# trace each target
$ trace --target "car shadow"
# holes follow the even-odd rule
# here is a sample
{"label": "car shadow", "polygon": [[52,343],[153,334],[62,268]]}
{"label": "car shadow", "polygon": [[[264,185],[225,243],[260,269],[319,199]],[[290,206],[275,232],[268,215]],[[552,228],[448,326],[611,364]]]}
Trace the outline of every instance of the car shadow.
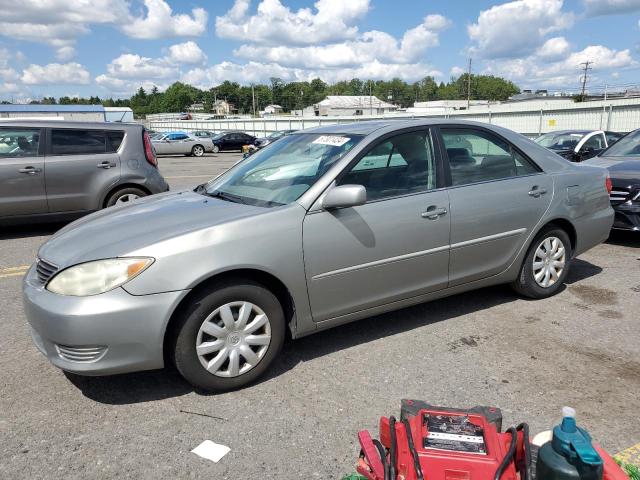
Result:
{"label": "car shadow", "polygon": [[54,223],[41,223],[29,225],[17,225],[3,226],[0,230],[0,240],[6,240],[42,236],[48,236],[52,235],[67,224],[70,222],[56,222]]}
{"label": "car shadow", "polygon": [[[520,298],[510,290],[508,286],[501,285],[481,289],[375,316],[331,329],[293,341],[287,341],[280,356],[265,375],[254,384],[267,382],[286,373],[300,363],[312,360],[345,349],[412,330],[422,326],[434,324],[464,315],[489,309],[496,306],[516,301]],[[138,403],[181,396],[195,391],[172,367],[161,370],[100,377],[85,377],[66,373],[67,378],[88,398],[101,403],[116,405]],[[600,273],[602,268],[577,258],[565,283],[572,284]],[[195,390],[199,395],[216,395],[211,393]]]}
{"label": "car shadow", "polygon": [[609,237],[606,241],[607,244],[617,245],[622,246],[629,247],[633,247],[637,248],[640,247],[640,232],[636,232],[619,230],[612,230]]}

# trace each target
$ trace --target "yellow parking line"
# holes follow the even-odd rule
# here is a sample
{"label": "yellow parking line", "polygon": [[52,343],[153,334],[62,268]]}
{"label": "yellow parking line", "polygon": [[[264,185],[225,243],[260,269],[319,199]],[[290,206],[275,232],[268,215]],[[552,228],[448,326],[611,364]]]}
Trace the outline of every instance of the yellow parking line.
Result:
{"label": "yellow parking line", "polygon": [[640,467],[640,443],[637,444],[626,449],[618,453],[614,456],[617,460],[621,461],[626,464],[633,464]]}
{"label": "yellow parking line", "polygon": [[16,276],[21,276],[25,274],[30,267],[28,266],[19,266],[15,267],[9,267],[0,269],[0,278],[4,278]]}

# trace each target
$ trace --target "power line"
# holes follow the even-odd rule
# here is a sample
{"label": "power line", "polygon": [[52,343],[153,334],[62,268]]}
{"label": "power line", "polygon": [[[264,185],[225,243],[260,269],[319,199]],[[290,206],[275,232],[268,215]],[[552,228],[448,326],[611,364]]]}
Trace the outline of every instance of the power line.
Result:
{"label": "power line", "polygon": [[588,71],[592,69],[589,65],[594,63],[594,62],[587,60],[587,61],[580,63],[580,65],[584,65],[584,69],[583,67],[584,72],[582,82],[582,86],[581,97],[584,98]]}

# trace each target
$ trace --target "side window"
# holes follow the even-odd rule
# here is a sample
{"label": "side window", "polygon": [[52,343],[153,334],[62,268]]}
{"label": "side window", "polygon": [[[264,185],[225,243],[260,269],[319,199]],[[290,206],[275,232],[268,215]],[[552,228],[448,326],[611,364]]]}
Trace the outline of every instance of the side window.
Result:
{"label": "side window", "polygon": [[175,134],[173,139],[175,140],[179,140],[179,141],[187,139],[189,137],[185,134]]}
{"label": "side window", "polygon": [[536,173],[537,169],[531,162],[520,154],[506,141],[486,131],[470,129],[454,129],[442,128],[441,132],[449,161],[453,185],[462,185],[485,181],[514,177]]}
{"label": "side window", "polygon": [[582,147],[582,150],[600,150],[605,148],[605,140],[603,134],[596,134],[591,137],[586,141]]}
{"label": "side window", "polygon": [[40,129],[27,129],[10,127],[12,128],[4,128],[0,129],[0,158],[17,157],[26,157],[37,156],[39,147],[40,137]]}
{"label": "side window", "polygon": [[405,133],[392,137],[376,145],[338,181],[338,184],[357,184],[362,185],[367,189],[367,200],[375,200],[425,191],[435,188],[435,163],[431,141],[427,131]]}
{"label": "side window", "polygon": [[608,145],[610,146],[616,142],[620,139],[622,135],[617,133],[611,132],[606,132],[605,134],[607,141]]}
{"label": "side window", "polygon": [[105,131],[99,130],[52,129],[51,144],[52,154],[57,155],[91,154],[106,153],[105,142]]}
{"label": "side window", "polygon": [[121,144],[124,137],[124,131],[106,131],[107,141],[107,153],[113,153],[117,152]]}

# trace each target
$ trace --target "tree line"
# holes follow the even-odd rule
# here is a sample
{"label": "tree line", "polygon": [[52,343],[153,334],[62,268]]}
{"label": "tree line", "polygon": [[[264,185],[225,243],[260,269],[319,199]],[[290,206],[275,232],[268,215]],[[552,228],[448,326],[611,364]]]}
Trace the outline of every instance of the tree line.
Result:
{"label": "tree line", "polygon": [[[436,82],[432,76],[413,83],[409,83],[397,78],[389,81],[366,81],[359,79],[328,84],[320,79],[301,82],[285,82],[278,78],[271,78],[269,83],[250,86],[228,81],[210,89],[202,89],[180,82],[175,82],[162,93],[155,87],[148,91],[141,87],[128,99],[104,99],[94,96],[88,98],[48,97],[30,102],[38,104],[101,104],[105,106],[116,106],[131,107],[136,116],[143,116],[147,114],[169,112],[184,112],[194,103],[203,104],[205,112],[210,112],[216,100],[225,100],[233,105],[239,114],[249,114],[257,112],[270,104],[276,104],[283,107],[284,112],[301,109],[319,102],[329,95],[349,95],[366,96],[371,95],[405,109],[418,101],[467,99],[468,75],[464,74],[447,82]],[[484,75],[471,75],[470,88],[470,98],[494,101],[505,100],[520,91],[514,83],[499,77]]]}

